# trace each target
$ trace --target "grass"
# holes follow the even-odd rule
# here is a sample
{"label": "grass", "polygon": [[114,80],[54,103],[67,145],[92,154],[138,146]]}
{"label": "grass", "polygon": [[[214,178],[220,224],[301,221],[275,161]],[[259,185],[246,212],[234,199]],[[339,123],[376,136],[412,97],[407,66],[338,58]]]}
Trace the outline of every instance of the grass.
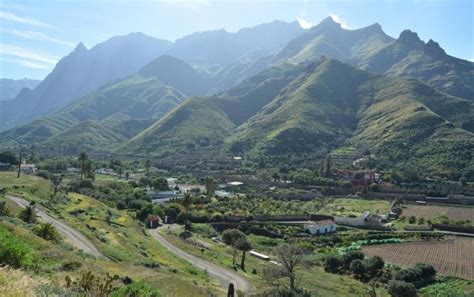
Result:
{"label": "grass", "polygon": [[[363,296],[367,294],[368,290],[368,286],[348,276],[338,275],[327,273],[319,266],[316,265],[309,268],[300,269],[298,273],[301,279],[300,285],[310,292],[312,296]],[[181,249],[195,256],[199,257],[232,270],[232,261],[231,248],[224,245],[216,243],[209,239],[198,234],[194,233],[190,240],[183,240],[178,235],[183,229],[179,229],[170,232],[162,229],[161,233],[165,238]],[[264,268],[273,268],[275,264],[261,260],[250,255],[246,257],[246,271],[237,268],[236,272],[252,280],[256,287],[260,292],[265,289],[266,284],[263,279],[263,272]],[[273,248],[285,241],[278,239],[275,240],[260,236],[250,235],[248,237],[255,251],[270,255]],[[203,248],[194,244],[192,239],[207,243],[211,248]],[[378,289],[379,296],[387,296],[385,289]],[[240,264],[240,252],[237,260]],[[255,268],[256,274],[252,273]]]}
{"label": "grass", "polygon": [[[197,271],[188,263],[176,257],[161,246],[134,220],[133,213],[113,209],[90,197],[71,193],[59,200],[49,209],[58,217],[88,237],[109,259],[95,259],[76,251],[64,241],[50,242],[38,237],[31,232],[31,227],[26,225],[14,216],[21,210],[13,204],[8,204],[12,212],[12,216],[0,222],[0,226],[4,226],[18,238],[28,243],[33,253],[34,266],[41,275],[48,275],[57,282],[63,282],[65,275],[78,273],[62,271],[60,267],[66,261],[76,261],[82,263],[81,270],[90,270],[97,273],[108,273],[128,276],[135,280],[142,280],[154,288],[158,288],[165,296],[207,296],[223,292],[218,284],[202,271]],[[28,199],[35,199],[41,204],[46,205],[44,199],[31,193],[31,189],[37,187],[41,189],[49,187],[46,181],[40,178],[24,175],[19,179],[10,173],[1,172],[0,177],[3,186],[8,186],[8,192],[18,194]],[[148,268],[144,265],[159,263],[159,268]]]}

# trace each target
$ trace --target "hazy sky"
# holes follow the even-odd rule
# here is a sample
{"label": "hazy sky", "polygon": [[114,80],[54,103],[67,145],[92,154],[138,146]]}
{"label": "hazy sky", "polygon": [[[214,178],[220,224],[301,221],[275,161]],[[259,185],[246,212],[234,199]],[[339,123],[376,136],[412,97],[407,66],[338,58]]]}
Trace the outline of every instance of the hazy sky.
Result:
{"label": "hazy sky", "polygon": [[299,20],[302,25],[308,27],[331,15],[345,27],[351,29],[362,27],[378,22],[387,34],[397,38],[402,30],[408,28],[417,32],[424,41],[431,39],[439,42],[448,54],[470,60],[474,59],[473,0],[325,0],[288,0],[284,1],[270,0],[190,0],[186,1],[160,0],[141,0],[137,1],[125,0],[63,0],[59,1],[45,0],[20,1],[0,0],[0,78],[33,78],[42,79],[49,73],[60,58],[74,49],[75,44],[82,41],[88,48],[113,36],[127,34],[131,32],[142,32],[148,35],[173,41],[192,32],[224,28],[232,32],[243,27],[247,27],[274,20],[294,21]]}

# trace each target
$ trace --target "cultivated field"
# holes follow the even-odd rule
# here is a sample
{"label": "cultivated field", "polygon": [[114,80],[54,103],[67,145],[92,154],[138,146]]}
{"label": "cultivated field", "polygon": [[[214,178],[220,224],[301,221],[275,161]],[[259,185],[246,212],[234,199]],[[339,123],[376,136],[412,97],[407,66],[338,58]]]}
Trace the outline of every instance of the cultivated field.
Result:
{"label": "cultivated field", "polygon": [[402,211],[405,217],[415,216],[418,218],[422,217],[426,219],[434,219],[440,216],[445,215],[451,220],[469,220],[474,223],[474,208],[464,207],[452,207],[444,206],[422,205],[411,205]]}
{"label": "cultivated field", "polygon": [[417,242],[413,242],[367,246],[362,249],[365,254],[371,256],[378,255],[384,258],[387,263],[391,263],[406,267],[411,267],[418,263],[424,263],[433,265],[440,274],[457,277],[465,279],[474,280],[474,239],[470,238],[456,237],[445,241]]}

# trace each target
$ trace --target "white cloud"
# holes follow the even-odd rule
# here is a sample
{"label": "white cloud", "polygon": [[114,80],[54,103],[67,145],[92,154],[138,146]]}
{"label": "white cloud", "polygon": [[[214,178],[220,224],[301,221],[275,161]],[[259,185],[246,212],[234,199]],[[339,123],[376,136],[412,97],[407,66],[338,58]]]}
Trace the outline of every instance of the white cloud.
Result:
{"label": "white cloud", "polygon": [[0,57],[0,61],[11,62],[16,63],[20,65],[28,68],[37,69],[47,70],[51,69],[51,65],[48,65],[37,63],[22,59],[10,58]]}
{"label": "white cloud", "polygon": [[19,16],[15,14],[3,11],[0,11],[0,19],[7,20],[5,21],[10,21],[27,25],[40,27],[53,28],[53,26],[51,25],[35,19],[34,18],[26,17]]}
{"label": "white cloud", "polygon": [[329,15],[333,20],[334,21],[340,24],[342,28],[346,29],[350,29],[349,28],[347,24],[346,21],[339,16],[334,14],[329,14]]}
{"label": "white cloud", "polygon": [[74,47],[75,45],[74,43],[61,40],[58,39],[47,35],[41,32],[33,31],[10,30],[9,30],[4,30],[4,31],[17,36],[24,38],[38,40],[46,41],[58,44],[63,45]]}
{"label": "white cloud", "polygon": [[59,59],[55,56],[43,53],[35,52],[28,49],[12,45],[6,44],[0,44],[0,54],[12,57],[20,58],[42,63],[49,64],[56,64]]}
{"label": "white cloud", "polygon": [[310,21],[302,18],[297,18],[297,20],[302,29],[308,29],[310,28],[315,24]]}

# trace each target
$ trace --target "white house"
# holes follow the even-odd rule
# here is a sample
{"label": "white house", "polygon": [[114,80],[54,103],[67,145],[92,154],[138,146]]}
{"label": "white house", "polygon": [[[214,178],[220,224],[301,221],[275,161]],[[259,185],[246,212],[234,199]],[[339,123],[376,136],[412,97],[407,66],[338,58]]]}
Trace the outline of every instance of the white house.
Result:
{"label": "white house", "polygon": [[21,172],[28,174],[35,174],[36,172],[36,168],[35,164],[21,164],[20,167]]}
{"label": "white house", "polygon": [[316,235],[329,233],[337,231],[336,230],[336,225],[334,221],[332,220],[324,220],[320,221],[314,222],[308,224],[304,224],[306,230],[307,229],[312,235]]}

